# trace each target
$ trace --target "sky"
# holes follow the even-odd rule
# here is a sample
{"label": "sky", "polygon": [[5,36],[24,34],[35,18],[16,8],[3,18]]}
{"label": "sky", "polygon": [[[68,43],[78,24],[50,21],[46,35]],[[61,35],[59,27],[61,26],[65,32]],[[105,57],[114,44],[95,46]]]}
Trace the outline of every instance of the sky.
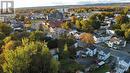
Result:
{"label": "sky", "polygon": [[120,2],[130,2],[130,0],[14,0],[14,4],[15,8],[24,7],[29,7],[42,6],[50,6],[63,5],[79,5],[86,4],[99,3],[107,3]]}

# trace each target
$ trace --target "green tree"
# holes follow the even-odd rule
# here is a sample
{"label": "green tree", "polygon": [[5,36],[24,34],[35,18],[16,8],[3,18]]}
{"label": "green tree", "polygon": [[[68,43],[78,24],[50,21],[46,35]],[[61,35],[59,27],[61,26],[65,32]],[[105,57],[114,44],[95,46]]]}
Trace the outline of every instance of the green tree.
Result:
{"label": "green tree", "polygon": [[92,26],[91,25],[89,21],[87,20],[81,20],[80,22],[82,27],[81,30],[88,32],[90,31]]}
{"label": "green tree", "polygon": [[61,23],[61,27],[65,29],[69,29],[70,27],[69,28],[69,23],[67,21],[65,22],[62,24]]}
{"label": "green tree", "polygon": [[101,25],[101,22],[99,21],[92,21],[92,27],[95,29],[99,29]]}
{"label": "green tree", "polygon": [[129,8],[127,7],[125,7],[122,11],[121,9],[121,13],[120,11],[121,15],[125,15],[126,16],[128,12]]}
{"label": "green tree", "polygon": [[31,40],[43,41],[44,39],[45,33],[42,31],[33,31],[35,32],[31,32],[30,36],[29,36]]}
{"label": "green tree", "polygon": [[129,42],[130,40],[130,29],[128,29],[125,33],[125,37]]}
{"label": "green tree", "polygon": [[[95,29],[99,29],[101,25],[101,23],[98,18],[98,16],[97,18],[98,14],[93,14],[93,15],[89,17],[89,21],[90,23],[89,24]],[[104,18],[100,17],[101,20],[104,20],[102,19]]]}
{"label": "green tree", "polygon": [[119,36],[124,36],[124,31],[123,31],[120,29],[115,29],[115,33]]}
{"label": "green tree", "polygon": [[0,34],[0,40],[3,40],[5,37],[5,33],[4,35],[1,31]]}
{"label": "green tree", "polygon": [[129,20],[128,16],[123,15],[119,15],[115,17],[116,21],[116,24],[122,24],[130,22],[129,21]]}
{"label": "green tree", "polygon": [[53,60],[53,59],[45,42],[43,43],[35,41],[35,42],[28,39],[23,39],[22,42],[22,46],[17,47],[15,50],[12,50],[6,49],[3,51],[4,63],[2,63],[2,66],[1,64],[4,73],[57,73],[59,69],[59,64],[57,60]]}
{"label": "green tree", "polygon": [[65,59],[61,60],[61,62],[60,73],[74,73],[78,70],[82,70],[84,67],[73,60],[66,60]]}
{"label": "green tree", "polygon": [[51,73],[58,73],[60,65],[60,63],[56,60],[53,58],[51,60],[50,70],[51,68]]}
{"label": "green tree", "polygon": [[127,31],[128,29],[129,27],[130,29],[130,24],[122,24],[121,27],[122,32],[123,31]]}
{"label": "green tree", "polygon": [[69,56],[70,58],[68,47],[66,43],[64,46],[64,48],[62,54],[62,59],[69,59]]}
{"label": "green tree", "polygon": [[0,32],[7,36],[8,35],[12,32],[12,28],[8,25],[3,23],[0,23]]}
{"label": "green tree", "polygon": [[77,29],[80,29],[81,28],[81,24],[79,20],[76,20],[76,21],[75,25]]}
{"label": "green tree", "polygon": [[103,21],[105,19],[105,15],[101,14],[98,14],[97,16],[100,21]]}

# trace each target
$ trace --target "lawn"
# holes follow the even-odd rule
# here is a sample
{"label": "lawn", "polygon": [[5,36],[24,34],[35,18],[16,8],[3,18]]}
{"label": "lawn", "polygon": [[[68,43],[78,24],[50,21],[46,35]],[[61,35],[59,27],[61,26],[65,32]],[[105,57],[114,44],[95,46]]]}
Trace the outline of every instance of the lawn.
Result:
{"label": "lawn", "polygon": [[102,73],[109,72],[110,71],[110,67],[108,65],[104,65],[104,66],[98,68],[91,72],[92,73]]}
{"label": "lawn", "polygon": [[31,20],[31,23],[36,23],[40,21],[43,21],[41,20]]}

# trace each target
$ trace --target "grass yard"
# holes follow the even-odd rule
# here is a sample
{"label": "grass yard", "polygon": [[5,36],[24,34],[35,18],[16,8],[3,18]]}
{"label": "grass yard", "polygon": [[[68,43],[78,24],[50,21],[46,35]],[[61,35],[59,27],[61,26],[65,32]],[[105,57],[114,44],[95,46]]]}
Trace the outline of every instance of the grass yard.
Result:
{"label": "grass yard", "polygon": [[109,72],[110,71],[110,67],[107,65],[105,65],[101,67],[96,69],[90,73],[102,73]]}
{"label": "grass yard", "polygon": [[43,21],[41,20],[31,20],[31,23],[36,23],[40,21]]}

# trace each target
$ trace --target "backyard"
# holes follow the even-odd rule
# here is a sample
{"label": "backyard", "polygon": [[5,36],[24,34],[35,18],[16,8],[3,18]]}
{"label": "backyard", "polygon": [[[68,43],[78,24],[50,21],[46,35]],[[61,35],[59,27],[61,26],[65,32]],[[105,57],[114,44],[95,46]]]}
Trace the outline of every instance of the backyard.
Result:
{"label": "backyard", "polygon": [[102,73],[109,72],[110,71],[110,67],[108,65],[104,65],[100,67],[91,72],[92,73]]}

